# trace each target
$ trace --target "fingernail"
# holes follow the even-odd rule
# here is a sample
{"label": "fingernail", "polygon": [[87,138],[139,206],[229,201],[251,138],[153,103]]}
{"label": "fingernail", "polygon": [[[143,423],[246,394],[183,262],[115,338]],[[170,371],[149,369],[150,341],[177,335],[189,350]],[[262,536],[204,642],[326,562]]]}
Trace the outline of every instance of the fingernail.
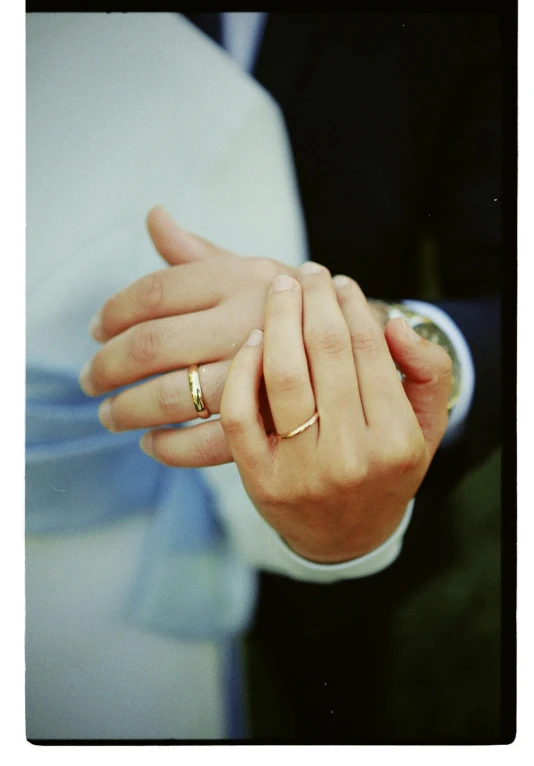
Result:
{"label": "fingernail", "polygon": [[290,277],[286,275],[277,276],[273,282],[272,288],[273,292],[292,290],[294,287],[294,280]]}
{"label": "fingernail", "polygon": [[154,440],[153,435],[150,431],[141,438],[140,443],[140,447],[143,452],[149,456],[153,458],[153,444]]}
{"label": "fingernail", "polygon": [[263,332],[258,329],[254,329],[251,333],[245,345],[254,346],[260,345],[262,341],[263,337]]}
{"label": "fingernail", "polygon": [[108,430],[112,432],[116,430],[113,419],[112,408],[112,403],[111,399],[107,399],[100,405],[98,413],[101,424]]}
{"label": "fingernail", "polygon": [[95,340],[99,341],[103,341],[103,333],[101,323],[101,312],[99,311],[93,317],[90,322],[90,334]]}
{"label": "fingernail", "polygon": [[79,382],[80,386],[85,393],[90,396],[95,395],[95,390],[90,378],[91,365],[90,360],[83,365],[79,378]]}
{"label": "fingernail", "polygon": [[332,280],[336,288],[340,288],[345,286],[349,284],[350,280],[347,276],[343,275],[335,275]]}
{"label": "fingernail", "polygon": [[316,263],[311,261],[306,261],[300,268],[300,272],[305,275],[313,274],[323,272],[325,268]]}
{"label": "fingernail", "polygon": [[404,318],[402,318],[402,328],[404,333],[411,341],[418,342],[421,340],[421,336],[414,330]]}

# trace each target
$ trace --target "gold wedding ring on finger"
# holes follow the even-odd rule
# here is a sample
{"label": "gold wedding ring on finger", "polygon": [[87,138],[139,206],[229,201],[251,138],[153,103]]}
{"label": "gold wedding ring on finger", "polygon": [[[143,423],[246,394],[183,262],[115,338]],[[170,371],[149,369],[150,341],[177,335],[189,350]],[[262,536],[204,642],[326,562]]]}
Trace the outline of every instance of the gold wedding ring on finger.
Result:
{"label": "gold wedding ring on finger", "polygon": [[278,440],[291,438],[303,432],[313,425],[319,418],[319,414],[317,410],[307,421],[300,426],[292,430],[282,434],[275,433],[274,435]]}
{"label": "gold wedding ring on finger", "polygon": [[188,367],[188,377],[190,390],[197,416],[204,419],[210,417],[210,413],[204,403],[197,364],[193,364]]}

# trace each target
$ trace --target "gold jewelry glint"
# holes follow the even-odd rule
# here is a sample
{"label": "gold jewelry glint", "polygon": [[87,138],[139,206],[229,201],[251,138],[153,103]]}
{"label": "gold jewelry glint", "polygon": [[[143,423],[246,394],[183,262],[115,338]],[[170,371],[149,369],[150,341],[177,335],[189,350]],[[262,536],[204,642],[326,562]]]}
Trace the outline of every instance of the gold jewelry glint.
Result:
{"label": "gold jewelry glint", "polygon": [[194,364],[188,367],[188,377],[190,390],[194,406],[199,418],[206,418],[210,417],[210,414],[204,403],[198,370],[198,364]]}
{"label": "gold jewelry glint", "polygon": [[283,434],[274,434],[277,439],[284,439],[291,438],[301,433],[311,426],[319,419],[319,414],[317,410],[307,421],[300,426],[290,431]]}

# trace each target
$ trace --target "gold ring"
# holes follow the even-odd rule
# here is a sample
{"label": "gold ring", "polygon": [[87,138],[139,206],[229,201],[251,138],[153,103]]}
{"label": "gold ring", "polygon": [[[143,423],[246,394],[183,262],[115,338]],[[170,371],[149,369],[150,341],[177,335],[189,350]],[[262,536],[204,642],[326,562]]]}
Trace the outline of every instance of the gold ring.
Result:
{"label": "gold ring", "polygon": [[198,370],[198,364],[194,364],[188,367],[188,375],[190,391],[195,409],[199,418],[206,418],[210,417],[210,414],[204,403]]}
{"label": "gold ring", "polygon": [[300,426],[286,433],[282,434],[274,434],[277,439],[285,439],[293,437],[301,433],[311,426],[319,419],[319,414],[317,410],[307,421]]}

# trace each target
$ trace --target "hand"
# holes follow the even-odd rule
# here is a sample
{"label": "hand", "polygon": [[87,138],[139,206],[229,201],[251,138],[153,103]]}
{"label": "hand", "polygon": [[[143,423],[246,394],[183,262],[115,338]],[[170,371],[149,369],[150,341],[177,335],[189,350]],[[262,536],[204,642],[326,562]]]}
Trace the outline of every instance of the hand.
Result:
{"label": "hand", "polygon": [[[154,208],[147,217],[147,225],[155,247],[171,267],[144,277],[110,298],[104,305],[92,324],[93,337],[104,344],[83,371],[80,380],[83,390],[90,396],[101,395],[160,373],[165,373],[119,393],[102,404],[99,415],[104,426],[114,432],[185,422],[197,417],[189,390],[187,366],[198,363],[204,399],[210,412],[217,415],[230,360],[254,327],[262,326],[265,299],[271,280],[280,273],[293,274],[295,269],[265,258],[241,257],[216,247],[205,240],[178,227],[162,208]],[[158,433],[158,460],[173,466],[199,466],[223,463],[232,459],[219,422],[214,420],[185,429],[164,430]],[[268,404],[265,403],[264,417],[269,420]]]}
{"label": "hand", "polygon": [[[149,232],[158,251],[171,267],[144,277],[112,297],[105,303],[92,327],[93,338],[105,343],[82,374],[80,382],[87,395],[101,395],[160,373],[158,377],[129,388],[108,399],[100,408],[101,423],[111,431],[117,432],[185,422],[197,418],[189,389],[186,367],[198,363],[205,403],[212,414],[217,414],[230,361],[254,327],[262,327],[265,298],[271,281],[279,274],[295,275],[293,269],[273,260],[237,256],[179,228],[162,208],[154,208],[146,218]],[[232,458],[219,423],[214,420],[185,429],[163,430],[157,434],[155,445],[157,459],[171,466],[202,466],[228,462]],[[270,420],[268,402],[263,398],[262,414],[267,424]]]}
{"label": "hand", "polygon": [[[379,328],[357,283],[343,276],[332,280],[327,269],[307,263],[298,274],[298,281],[284,276],[275,280],[266,300],[263,335],[256,329],[231,362],[221,405],[221,423],[244,485],[255,507],[297,554],[320,563],[333,563],[363,556],[390,537],[400,522],[410,499],[414,497],[447,426],[447,400],[451,385],[451,360],[442,348],[419,337],[402,318],[389,321],[384,335]],[[282,440],[266,433],[258,406],[258,390],[263,376],[277,434],[283,434],[305,422],[318,410],[320,420],[298,435]],[[393,359],[406,376],[401,383]]]}

